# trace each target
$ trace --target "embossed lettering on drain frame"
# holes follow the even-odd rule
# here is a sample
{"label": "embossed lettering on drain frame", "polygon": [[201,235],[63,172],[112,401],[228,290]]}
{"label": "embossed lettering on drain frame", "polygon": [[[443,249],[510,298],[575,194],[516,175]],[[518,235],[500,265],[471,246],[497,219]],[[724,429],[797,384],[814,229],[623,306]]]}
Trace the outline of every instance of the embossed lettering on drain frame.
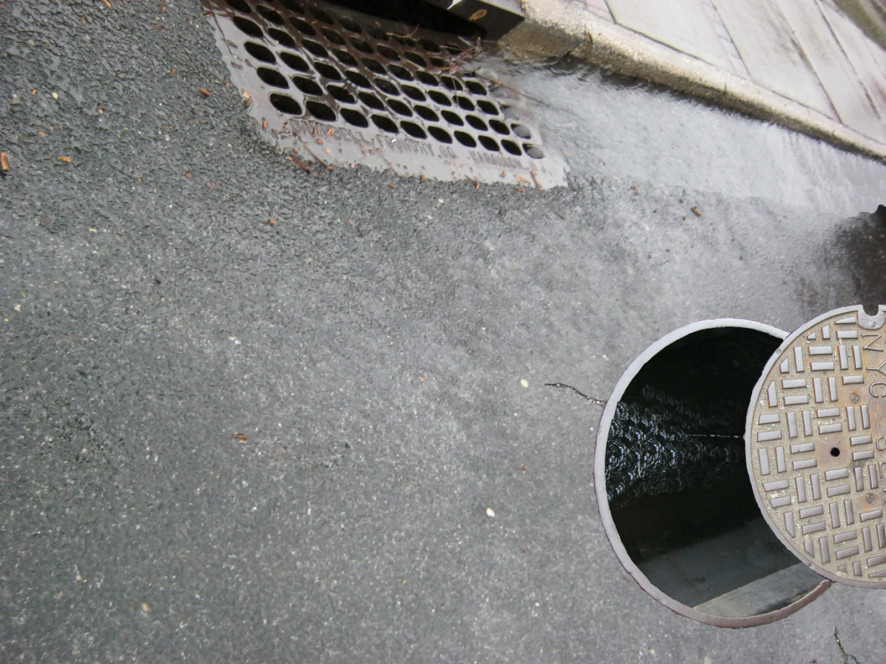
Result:
{"label": "embossed lettering on drain frame", "polygon": [[748,465],[758,503],[774,531],[803,561],[828,578],[853,585],[886,588],[886,319],[886,306],[873,318],[859,308],[839,309],[815,320],[787,339],[781,352],[771,359],[754,393],[746,425]]}
{"label": "embossed lettering on drain frame", "polygon": [[378,19],[313,0],[203,0],[219,32],[219,42],[231,71],[232,81],[248,95],[250,116],[282,147],[295,149],[328,165],[347,166],[358,163],[381,170],[390,168],[402,175],[423,175],[442,180],[467,179],[478,182],[507,182],[538,187],[564,186],[566,167],[563,160],[546,154],[537,128],[527,121],[516,95],[499,84],[463,70],[474,45],[446,35]]}

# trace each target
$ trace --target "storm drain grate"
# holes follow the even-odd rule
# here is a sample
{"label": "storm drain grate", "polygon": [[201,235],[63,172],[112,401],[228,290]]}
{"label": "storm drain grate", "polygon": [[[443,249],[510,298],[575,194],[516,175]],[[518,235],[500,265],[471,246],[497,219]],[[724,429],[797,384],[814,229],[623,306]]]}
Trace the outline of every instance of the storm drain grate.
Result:
{"label": "storm drain grate", "polygon": [[546,154],[537,128],[527,118],[517,96],[510,89],[465,69],[477,45],[456,37],[371,17],[315,0],[203,0],[219,30],[220,41],[235,84],[244,90],[252,116],[281,146],[307,152],[324,164],[343,166],[359,163],[380,169],[391,168],[401,174],[491,182],[511,181],[541,187],[565,184],[565,163]]}

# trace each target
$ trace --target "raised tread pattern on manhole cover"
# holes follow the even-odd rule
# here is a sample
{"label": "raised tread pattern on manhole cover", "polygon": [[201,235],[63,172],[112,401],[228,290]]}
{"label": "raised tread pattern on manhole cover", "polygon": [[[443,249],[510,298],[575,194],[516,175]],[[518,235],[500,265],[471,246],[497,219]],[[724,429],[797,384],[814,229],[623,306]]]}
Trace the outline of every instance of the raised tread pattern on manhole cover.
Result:
{"label": "raised tread pattern on manhole cover", "polygon": [[868,316],[861,307],[835,310],[809,323],[788,338],[767,365],[753,395],[746,427],[747,463],[758,504],[774,532],[802,560],[827,578],[857,586],[886,587],[886,388],[886,306],[875,316]]}
{"label": "raised tread pattern on manhole cover", "polygon": [[316,0],[203,0],[222,36],[221,45],[235,83],[245,91],[251,103],[250,111],[265,131],[328,164],[343,165],[361,163],[406,174],[426,174],[445,180],[461,177],[488,182],[508,181],[536,186],[553,186],[566,183],[564,162],[547,155],[537,128],[526,119],[509,89],[468,70],[477,45],[453,36],[382,20]]}

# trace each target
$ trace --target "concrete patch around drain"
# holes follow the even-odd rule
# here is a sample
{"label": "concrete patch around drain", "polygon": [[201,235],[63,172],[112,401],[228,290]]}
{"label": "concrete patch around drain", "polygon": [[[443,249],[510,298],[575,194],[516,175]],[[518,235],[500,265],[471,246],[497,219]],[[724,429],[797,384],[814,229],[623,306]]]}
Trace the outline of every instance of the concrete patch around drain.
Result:
{"label": "concrete patch around drain", "polygon": [[876,316],[868,316],[860,306],[834,310],[810,322],[790,336],[769,361],[754,391],[746,426],[747,464],[757,501],[772,530],[802,562],[829,579],[857,586],[886,588],[886,390],[886,332],[883,306]]}
{"label": "concrete patch around drain", "polygon": [[378,19],[316,0],[202,0],[218,33],[218,42],[230,71],[233,84],[243,91],[250,116],[276,145],[331,167],[362,164],[378,170],[392,170],[401,175],[418,175],[440,180],[468,180],[487,183],[505,182],[540,188],[566,185],[566,163],[546,152],[539,133],[512,90],[471,70],[469,62],[478,47],[457,37]]}

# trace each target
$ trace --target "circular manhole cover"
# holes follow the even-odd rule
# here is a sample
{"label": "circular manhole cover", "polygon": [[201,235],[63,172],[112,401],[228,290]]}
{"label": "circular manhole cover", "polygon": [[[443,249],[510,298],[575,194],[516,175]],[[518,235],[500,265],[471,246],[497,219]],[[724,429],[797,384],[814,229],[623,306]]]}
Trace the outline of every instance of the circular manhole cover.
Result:
{"label": "circular manhole cover", "polygon": [[856,586],[886,587],[886,389],[886,306],[875,316],[868,316],[860,306],[831,311],[807,324],[787,338],[768,363],[753,393],[746,426],[747,464],[758,504],[774,532],[802,561],[827,578]]}

